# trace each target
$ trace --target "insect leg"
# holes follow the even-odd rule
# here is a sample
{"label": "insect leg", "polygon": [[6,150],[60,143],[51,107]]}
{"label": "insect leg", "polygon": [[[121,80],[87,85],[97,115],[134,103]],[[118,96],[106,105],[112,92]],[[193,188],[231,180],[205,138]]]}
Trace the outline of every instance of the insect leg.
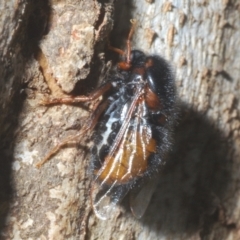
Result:
{"label": "insect leg", "polygon": [[131,22],[132,26],[129,33],[127,40],[127,63],[130,63],[131,45],[131,42],[132,38],[137,22],[135,19],[131,19]]}
{"label": "insect leg", "polygon": [[45,157],[45,158],[41,160],[41,161],[36,164],[36,167],[39,168],[45,163],[54,155],[64,146],[68,144],[76,138],[76,136],[70,136],[67,138],[62,142],[56,145]]}
{"label": "insect leg", "polygon": [[127,55],[127,63],[130,64],[130,60],[131,48],[131,42],[135,27],[136,27],[137,21],[133,19],[131,21],[132,26],[129,33],[127,40],[127,54],[122,50],[118,48],[116,48],[110,45],[109,41],[108,44],[108,48],[113,51],[121,55]]}
{"label": "insect leg", "polygon": [[136,26],[137,21],[133,19],[131,21],[132,26],[128,35],[127,42],[127,53],[120,49],[113,47],[108,43],[108,45],[109,49],[115,52],[116,52],[121,55],[125,55],[126,56],[126,60],[118,63],[118,68],[122,70],[129,70],[131,67],[131,58],[130,60],[131,54],[131,42],[134,31],[134,30]]}
{"label": "insect leg", "polygon": [[119,54],[120,55],[125,55],[125,52],[122,50],[118,48],[116,48],[110,45],[109,40],[108,42],[108,46],[109,50],[113,51]]}
{"label": "insect leg", "polygon": [[82,128],[78,134],[67,137],[65,140],[55,146],[46,156],[44,156],[46,157],[36,164],[36,167],[39,168],[45,163],[54,155],[63,147],[70,143],[70,142],[74,142],[82,136],[89,131],[93,130],[97,123],[99,118],[108,106],[110,101],[106,100],[105,101],[100,104],[100,102],[95,108],[95,110],[88,119],[87,119]]}
{"label": "insect leg", "polygon": [[57,98],[50,99],[46,99],[42,100],[41,105],[46,105],[61,104],[68,104],[75,103],[92,101],[98,98],[106,92],[111,89],[112,85],[111,82],[106,82],[97,89],[89,94],[90,95],[85,95],[73,97]]}

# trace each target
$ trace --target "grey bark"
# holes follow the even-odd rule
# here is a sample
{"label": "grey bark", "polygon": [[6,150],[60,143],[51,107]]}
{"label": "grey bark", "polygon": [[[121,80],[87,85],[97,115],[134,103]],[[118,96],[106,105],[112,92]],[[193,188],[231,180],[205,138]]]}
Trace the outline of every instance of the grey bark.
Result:
{"label": "grey bark", "polygon": [[[239,239],[239,175],[240,139],[239,103],[240,89],[239,78],[240,38],[239,3],[235,1],[148,1],[144,0],[118,1],[114,4],[110,1],[69,1],[29,1],[1,1],[1,38],[0,125],[0,152],[1,160],[0,189],[1,235],[4,239],[221,239]],[[40,100],[49,95],[55,97],[64,96],[74,91],[85,93],[95,88],[107,63],[103,56],[104,48],[113,23],[113,10],[115,14],[115,26],[110,38],[112,45],[125,48],[124,42],[129,28],[129,18],[137,18],[138,24],[133,39],[133,48],[140,49],[149,54],[160,54],[171,62],[176,76],[176,81],[179,97],[179,118],[174,137],[174,147],[165,168],[160,175],[158,185],[146,214],[141,220],[134,219],[129,210],[127,198],[119,208],[119,214],[106,221],[98,220],[91,209],[89,189],[91,177],[88,172],[89,164],[89,142],[85,136],[78,145],[64,148],[38,170],[35,166],[56,143],[68,136],[77,133],[89,112],[86,106],[61,105],[50,107],[40,106]]]}

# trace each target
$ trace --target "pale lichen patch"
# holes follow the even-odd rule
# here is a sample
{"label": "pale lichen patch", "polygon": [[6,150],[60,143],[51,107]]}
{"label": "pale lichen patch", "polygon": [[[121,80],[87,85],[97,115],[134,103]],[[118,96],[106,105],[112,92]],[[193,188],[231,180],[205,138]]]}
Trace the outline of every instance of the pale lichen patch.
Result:
{"label": "pale lichen patch", "polygon": [[62,198],[63,200],[64,195],[63,197],[63,192],[62,191],[61,186],[57,186],[57,187],[50,189],[49,188],[50,197],[52,198],[56,198],[61,200]]}
{"label": "pale lichen patch", "polygon": [[28,140],[24,140],[18,144],[15,148],[14,151],[14,155],[15,159],[21,159],[21,162],[26,164],[30,164],[31,165],[33,163],[33,159],[38,156],[38,151],[34,150],[32,151],[28,150],[22,151],[22,149],[29,149],[28,146],[29,143]]}
{"label": "pale lichen patch", "polygon": [[21,228],[25,229],[33,225],[33,221],[34,223],[33,219],[29,218],[28,220],[24,222],[21,226]]}
{"label": "pale lichen patch", "polygon": [[21,168],[20,164],[21,163],[17,160],[13,162],[12,166],[12,170],[17,171]]}
{"label": "pale lichen patch", "polygon": [[57,167],[61,175],[61,176],[65,176],[64,175],[69,173],[70,172],[70,168],[69,170],[64,164],[61,163],[63,162],[59,162],[57,165]]}
{"label": "pale lichen patch", "polygon": [[56,219],[57,219],[55,214],[51,212],[47,212],[46,215],[50,222],[50,225],[48,233],[48,238],[49,240],[53,240],[57,239],[60,240],[64,239],[62,235],[60,230],[62,229],[56,224]]}

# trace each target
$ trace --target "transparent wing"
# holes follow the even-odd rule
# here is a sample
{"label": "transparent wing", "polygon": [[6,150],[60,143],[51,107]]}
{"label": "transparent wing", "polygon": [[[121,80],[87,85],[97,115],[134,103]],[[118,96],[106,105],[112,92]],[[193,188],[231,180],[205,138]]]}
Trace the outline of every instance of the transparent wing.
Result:
{"label": "transparent wing", "polygon": [[92,203],[93,209],[97,217],[102,220],[108,220],[110,216],[114,215],[115,216],[118,210],[116,206],[125,196],[128,193],[129,189],[128,187],[119,185],[117,186],[114,184],[107,186],[105,186],[101,184],[99,185],[95,182],[94,182],[91,189]]}
{"label": "transparent wing", "polygon": [[140,100],[141,92],[139,91],[134,97],[127,112],[125,120],[121,127],[107,156],[106,157],[102,166],[95,174],[96,178],[92,186],[92,204],[96,215],[102,219],[107,219],[116,210],[116,206],[124,197],[132,186],[135,180],[143,175],[147,169],[148,165],[147,161],[150,154],[156,151],[156,143],[152,136],[151,128],[147,125],[144,115],[146,112],[145,102]]}
{"label": "transparent wing", "polygon": [[157,186],[158,179],[156,177],[150,180],[145,184],[137,191],[131,192],[130,197],[130,204],[131,210],[134,216],[138,219],[140,219],[144,214],[151,200],[153,194]]}

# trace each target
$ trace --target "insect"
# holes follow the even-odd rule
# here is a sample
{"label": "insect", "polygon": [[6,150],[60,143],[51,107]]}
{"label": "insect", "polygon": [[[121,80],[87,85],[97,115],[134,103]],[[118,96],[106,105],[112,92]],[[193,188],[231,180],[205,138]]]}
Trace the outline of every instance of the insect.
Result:
{"label": "insect", "polygon": [[[94,143],[91,152],[91,169],[93,176],[91,191],[91,196],[93,209],[97,217],[101,219],[107,219],[114,211],[117,205],[125,196],[130,190],[133,192],[130,203],[133,214],[138,218],[143,215],[147,207],[153,192],[152,184],[150,179],[158,172],[165,163],[166,156],[171,146],[171,140],[172,130],[176,117],[176,93],[173,73],[170,66],[162,57],[155,55],[146,56],[142,51],[136,50],[131,50],[131,40],[136,23],[134,20],[127,41],[127,52],[111,47],[109,48],[123,56],[123,60],[119,62],[115,71],[104,84],[101,85],[98,89],[86,96],[71,97],[56,99],[49,99],[43,102],[46,105],[61,103],[71,103],[91,101],[103,96],[82,128],[76,135],[69,137],[53,148],[45,158],[36,165],[39,167],[49,160],[59,149],[70,141],[77,139],[87,132],[93,131],[92,138]],[[137,187],[146,184],[142,189]]]}

